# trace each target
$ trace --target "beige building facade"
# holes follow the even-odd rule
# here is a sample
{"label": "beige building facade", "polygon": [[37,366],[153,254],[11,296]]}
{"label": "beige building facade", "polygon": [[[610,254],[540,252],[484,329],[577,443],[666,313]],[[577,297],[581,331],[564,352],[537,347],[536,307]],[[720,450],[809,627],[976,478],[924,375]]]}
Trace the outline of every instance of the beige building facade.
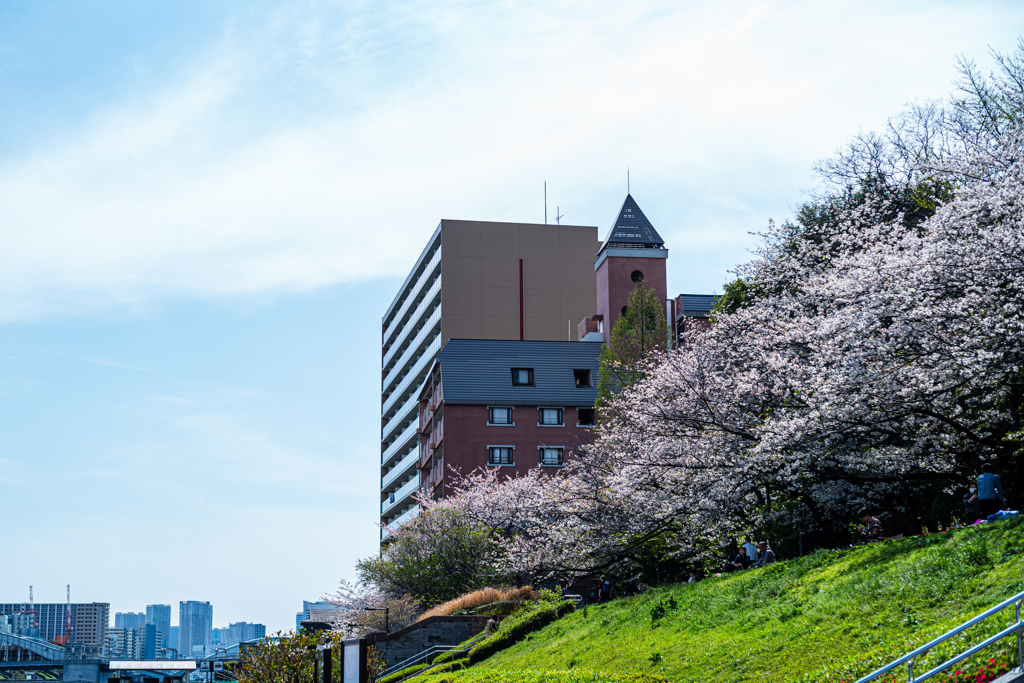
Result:
{"label": "beige building facade", "polygon": [[601,244],[596,227],[450,220],[441,221],[382,319],[381,523],[396,524],[414,513],[418,474],[418,393],[439,351],[449,339],[474,339],[575,341],[577,325],[596,311],[597,299],[593,262]]}

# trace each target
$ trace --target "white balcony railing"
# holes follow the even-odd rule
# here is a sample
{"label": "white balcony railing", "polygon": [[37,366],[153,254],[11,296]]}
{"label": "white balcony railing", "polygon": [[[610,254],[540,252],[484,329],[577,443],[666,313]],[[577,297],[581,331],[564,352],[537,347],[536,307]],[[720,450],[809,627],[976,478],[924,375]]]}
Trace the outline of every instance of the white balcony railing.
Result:
{"label": "white balcony railing", "polygon": [[391,535],[391,530],[396,529],[406,522],[419,514],[420,510],[419,505],[414,505],[414,506],[391,522],[387,527],[381,529],[381,540],[383,541]]}
{"label": "white balcony railing", "polygon": [[[441,278],[437,277],[433,284],[424,296],[417,307],[416,311],[410,316],[409,322],[412,323],[423,318],[430,306],[435,305],[435,300],[440,291],[441,285]],[[382,368],[387,368],[391,365],[391,361],[395,356],[410,333],[412,328],[406,325],[401,332],[382,359]]]}
{"label": "white balcony railing", "polygon": [[[425,370],[434,360],[441,347],[441,337],[439,331],[436,336],[407,374],[391,394],[382,407],[382,415],[388,415],[391,408],[411,389],[416,390],[421,384],[425,375]],[[382,440],[387,440],[388,429],[382,433]],[[418,396],[414,395],[410,398],[418,404]],[[407,402],[410,397],[406,397]],[[404,412],[404,405],[403,410],[398,412]]]}
{"label": "white balcony railing", "polygon": [[417,422],[414,420],[388,447],[382,455],[381,464],[385,464],[397,453],[409,446],[409,441],[412,437],[417,436]]}
{"label": "white balcony railing", "polygon": [[383,344],[390,349],[391,345],[389,342],[402,325],[408,322],[407,312],[412,304],[416,299],[419,292],[430,279],[441,260],[441,250],[437,249],[412,288],[402,305],[392,318],[392,322],[385,331],[382,337]]}
{"label": "white balcony railing", "polygon": [[417,450],[414,450],[404,458],[392,469],[384,477],[381,484],[381,490],[386,491],[387,487],[396,479],[406,472],[412,467],[418,463],[419,459],[419,454]]}
{"label": "white balcony railing", "polygon": [[393,493],[381,503],[381,514],[384,515],[389,510],[402,503],[413,493],[419,488],[419,477],[417,475]]}
{"label": "white balcony railing", "polygon": [[441,309],[439,305],[433,312],[420,329],[416,336],[403,353],[401,357],[382,382],[382,389],[385,390],[393,384],[401,372],[405,368],[409,361],[423,346],[434,332],[440,321],[441,315]]}

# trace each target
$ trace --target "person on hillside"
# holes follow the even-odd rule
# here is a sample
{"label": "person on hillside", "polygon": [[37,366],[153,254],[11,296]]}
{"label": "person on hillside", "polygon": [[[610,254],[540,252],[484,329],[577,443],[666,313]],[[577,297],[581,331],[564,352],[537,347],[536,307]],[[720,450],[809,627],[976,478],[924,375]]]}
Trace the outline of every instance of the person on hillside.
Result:
{"label": "person on hillside", "polygon": [[759,568],[763,567],[776,561],[776,557],[773,551],[769,546],[767,542],[763,541],[758,544],[758,557],[754,567]]}
{"label": "person on hillside", "polygon": [[751,540],[750,536],[745,536],[745,542],[742,547],[746,549],[747,557],[751,559],[751,561],[756,561],[757,557],[757,548],[755,544]]}
{"label": "person on hillside", "polygon": [[884,531],[881,522],[871,514],[871,510],[865,507],[858,512],[858,516],[864,522],[864,526],[859,527],[860,533],[864,542],[869,543],[880,541],[884,539]]}
{"label": "person on hillside", "polygon": [[963,503],[964,507],[966,524],[971,525],[982,517],[980,502],[977,491],[977,484],[973,480],[969,485],[968,491],[963,497]]}
{"label": "person on hillside", "polygon": [[748,556],[745,546],[740,546],[738,555],[729,565],[729,571],[735,571],[747,569],[753,562],[754,558]]}
{"label": "person on hillside", "polygon": [[685,583],[690,584],[694,583],[698,581],[697,574],[696,570],[689,570],[689,578]]}
{"label": "person on hillside", "polygon": [[992,472],[992,465],[985,462],[982,466],[982,474],[977,477],[978,493],[981,515],[985,518],[999,511],[1006,503],[999,476]]}
{"label": "person on hillside", "polygon": [[605,602],[611,599],[611,582],[604,576],[602,576],[599,584],[598,593],[598,602]]}

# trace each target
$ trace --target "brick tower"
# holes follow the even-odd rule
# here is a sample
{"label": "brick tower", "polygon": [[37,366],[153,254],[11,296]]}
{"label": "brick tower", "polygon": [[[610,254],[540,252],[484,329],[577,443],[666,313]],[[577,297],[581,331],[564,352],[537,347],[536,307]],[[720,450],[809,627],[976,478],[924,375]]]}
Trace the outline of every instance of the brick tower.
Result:
{"label": "brick tower", "polygon": [[668,253],[663,240],[640,209],[631,195],[627,194],[621,209],[599,250],[595,265],[596,277],[597,311],[601,317],[605,343],[609,342],[612,328],[622,313],[637,282],[644,279],[655,291],[661,302],[667,301],[666,262]]}

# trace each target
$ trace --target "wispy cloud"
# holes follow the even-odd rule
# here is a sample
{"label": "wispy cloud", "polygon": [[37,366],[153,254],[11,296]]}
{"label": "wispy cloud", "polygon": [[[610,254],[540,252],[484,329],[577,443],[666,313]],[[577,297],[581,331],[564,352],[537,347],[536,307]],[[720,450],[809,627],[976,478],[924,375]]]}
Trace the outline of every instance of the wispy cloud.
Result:
{"label": "wispy cloud", "polygon": [[[621,196],[619,177],[627,164],[638,170],[637,193],[660,210],[662,232],[677,244],[715,244],[729,266],[749,244],[748,232],[791,205],[797,188],[808,185],[807,165],[863,125],[876,125],[908,98],[940,96],[946,91],[957,51],[980,55],[984,44],[1010,32],[1021,9],[1006,4],[893,7],[880,2],[774,3],[751,1],[724,4],[643,2],[436,6],[430,3],[278,6],[257,22],[233,22],[215,42],[182,59],[175,77],[94,110],[73,129],[55,131],[50,144],[0,165],[0,211],[5,248],[0,253],[0,318],[10,320],[106,306],[138,306],[165,296],[222,296],[306,289],[402,272],[439,217],[540,220],[539,182],[546,177],[569,222],[605,225]],[[903,12],[912,12],[916,31],[906,34]]]}

